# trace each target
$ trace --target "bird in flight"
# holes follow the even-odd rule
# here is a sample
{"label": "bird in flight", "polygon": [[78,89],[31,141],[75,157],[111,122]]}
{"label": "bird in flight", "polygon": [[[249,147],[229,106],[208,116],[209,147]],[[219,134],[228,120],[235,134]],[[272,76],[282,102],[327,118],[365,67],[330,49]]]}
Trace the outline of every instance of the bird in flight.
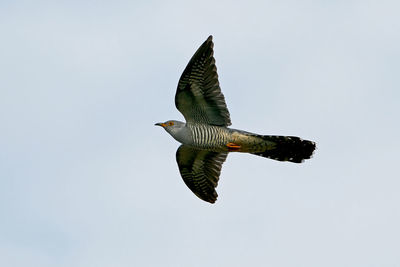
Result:
{"label": "bird in flight", "polygon": [[280,161],[286,161],[296,163],[300,163],[311,157],[316,146],[314,142],[293,136],[261,135],[227,127],[231,125],[230,115],[224,97],[220,89],[213,51],[212,36],[209,36],[192,57],[182,74],[179,81],[175,97],[176,108],[183,114],[186,122],[171,120],[161,123],[154,124],[163,127],[172,137],[182,144],[176,152],[176,158],[180,173],[185,183],[194,194],[201,199],[210,203],[214,203],[218,196],[216,190],[223,162],[225,161],[229,152],[244,152]]}

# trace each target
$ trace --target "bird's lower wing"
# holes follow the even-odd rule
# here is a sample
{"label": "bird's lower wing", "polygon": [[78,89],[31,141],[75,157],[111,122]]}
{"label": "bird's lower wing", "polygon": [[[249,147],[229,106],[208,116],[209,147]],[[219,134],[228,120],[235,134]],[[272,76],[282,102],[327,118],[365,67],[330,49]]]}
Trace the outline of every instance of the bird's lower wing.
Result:
{"label": "bird's lower wing", "polygon": [[182,145],[177,149],[176,158],[181,175],[185,183],[193,193],[201,199],[208,202],[213,203],[217,200],[218,195],[215,189],[218,183],[219,177],[223,163],[226,159],[228,152],[217,152],[206,150],[198,149],[188,146]]}

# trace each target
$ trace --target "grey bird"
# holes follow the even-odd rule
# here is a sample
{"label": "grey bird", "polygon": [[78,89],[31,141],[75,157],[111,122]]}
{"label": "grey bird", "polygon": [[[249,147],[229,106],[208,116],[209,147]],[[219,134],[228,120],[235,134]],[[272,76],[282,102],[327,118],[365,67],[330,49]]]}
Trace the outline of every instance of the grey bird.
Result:
{"label": "grey bird", "polygon": [[175,153],[180,173],[185,183],[198,198],[214,204],[218,196],[216,190],[223,162],[225,161],[229,152],[244,152],[280,161],[299,163],[311,157],[316,146],[314,142],[293,136],[260,135],[227,127],[231,125],[230,115],[223,95],[220,89],[213,51],[212,36],[209,36],[192,57],[180,78],[175,97],[175,106],[184,116],[186,123],[180,121],[172,120],[154,124],[162,127],[175,139],[182,144]]}

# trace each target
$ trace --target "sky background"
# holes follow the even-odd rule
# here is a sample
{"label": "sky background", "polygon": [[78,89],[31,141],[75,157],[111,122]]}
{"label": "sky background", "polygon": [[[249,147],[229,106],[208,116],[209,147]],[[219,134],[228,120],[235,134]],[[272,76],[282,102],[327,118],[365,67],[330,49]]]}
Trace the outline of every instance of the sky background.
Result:
{"label": "sky background", "polygon": [[[400,129],[400,3],[396,1],[49,1],[5,1],[0,6],[0,266],[74,266],[78,267],[127,266],[333,266],[400,266],[400,180],[399,169]],[[174,159],[179,144],[154,123],[171,119],[184,120],[174,106],[174,96],[178,80],[189,59],[211,33],[214,37],[216,62],[221,86],[231,114],[232,127],[262,134],[293,135],[316,141],[318,147],[313,158],[300,165],[275,161],[251,155],[231,153],[223,166],[218,188],[219,198],[215,205],[201,201],[183,183]]]}

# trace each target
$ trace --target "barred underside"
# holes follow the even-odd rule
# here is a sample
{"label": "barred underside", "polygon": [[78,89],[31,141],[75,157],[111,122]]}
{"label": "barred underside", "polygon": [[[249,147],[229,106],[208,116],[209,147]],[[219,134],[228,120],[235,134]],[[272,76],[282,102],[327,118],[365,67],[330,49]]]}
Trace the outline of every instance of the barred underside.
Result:
{"label": "barred underside", "polygon": [[231,134],[227,128],[202,124],[187,124],[187,126],[190,130],[192,137],[192,145],[199,148],[208,149],[219,149],[224,148],[229,141]]}

